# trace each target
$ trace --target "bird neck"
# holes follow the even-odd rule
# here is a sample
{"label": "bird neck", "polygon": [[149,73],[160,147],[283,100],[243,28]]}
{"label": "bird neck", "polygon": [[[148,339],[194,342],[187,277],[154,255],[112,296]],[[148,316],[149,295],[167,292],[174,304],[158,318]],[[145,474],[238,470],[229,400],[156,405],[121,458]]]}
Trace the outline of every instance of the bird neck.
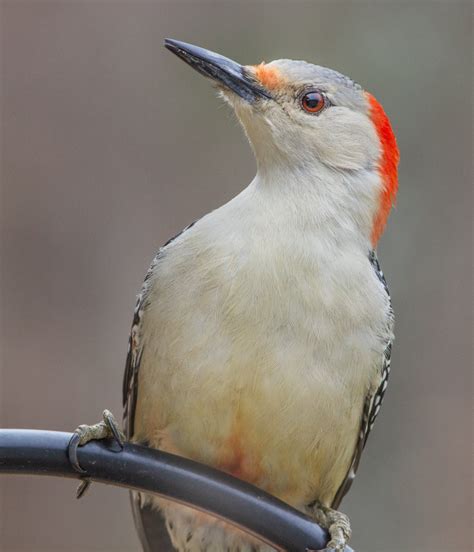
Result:
{"label": "bird neck", "polygon": [[298,226],[308,231],[315,231],[326,239],[335,243],[338,247],[345,243],[362,248],[365,252],[372,248],[370,238],[379,190],[381,185],[380,176],[376,170],[367,169],[355,171],[337,171],[315,160],[311,165],[259,164],[257,174],[249,188],[261,198],[261,208],[268,213],[274,212],[275,220],[284,220],[294,226]]}

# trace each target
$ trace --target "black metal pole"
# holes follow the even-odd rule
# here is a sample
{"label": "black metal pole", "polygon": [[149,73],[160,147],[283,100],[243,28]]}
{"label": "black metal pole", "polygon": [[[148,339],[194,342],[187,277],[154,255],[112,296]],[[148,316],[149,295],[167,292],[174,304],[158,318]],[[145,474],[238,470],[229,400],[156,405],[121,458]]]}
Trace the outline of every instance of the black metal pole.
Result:
{"label": "black metal pole", "polygon": [[[159,495],[204,511],[229,522],[278,549],[293,552],[304,552],[324,549],[327,542],[327,533],[308,517],[262,490],[224,473],[193,461],[164,452],[137,445],[126,443],[123,450],[118,450],[113,441],[93,441],[78,449],[78,462],[85,469],[90,480]],[[71,466],[67,452],[68,444],[72,434],[52,431],[0,429],[0,473],[9,474],[16,473],[65,477],[77,479],[81,477]],[[354,552],[348,546],[345,552]]]}

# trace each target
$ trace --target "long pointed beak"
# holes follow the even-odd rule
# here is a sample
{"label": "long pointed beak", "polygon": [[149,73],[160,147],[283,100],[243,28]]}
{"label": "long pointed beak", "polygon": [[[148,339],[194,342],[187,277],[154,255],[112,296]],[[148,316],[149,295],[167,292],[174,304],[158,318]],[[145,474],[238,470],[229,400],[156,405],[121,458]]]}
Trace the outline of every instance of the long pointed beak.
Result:
{"label": "long pointed beak", "polygon": [[172,39],[165,39],[164,43],[166,48],[175,54],[204,76],[208,77],[215,81],[219,84],[231,90],[242,98],[249,102],[253,102],[260,98],[271,99],[271,95],[255,81],[243,66],[223,56],[203,48]]}

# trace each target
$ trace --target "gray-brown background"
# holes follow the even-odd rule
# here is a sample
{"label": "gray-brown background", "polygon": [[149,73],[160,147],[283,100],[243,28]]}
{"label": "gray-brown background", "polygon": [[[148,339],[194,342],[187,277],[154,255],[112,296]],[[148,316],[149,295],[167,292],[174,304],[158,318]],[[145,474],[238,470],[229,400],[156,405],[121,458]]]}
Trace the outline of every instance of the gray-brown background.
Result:
{"label": "gray-brown background", "polygon": [[[158,2],[73,1],[53,2],[12,0],[1,2],[2,26],[2,333],[1,426],[71,430],[79,423],[97,421],[104,406],[121,415],[120,388],[129,327],[135,298],[148,263],[160,244],[187,224],[232,197],[253,177],[255,165],[244,137],[227,108],[222,108],[208,83],[161,47],[165,35],[206,46],[248,64],[284,57],[307,59],[348,73],[379,97],[390,115],[402,149],[399,202],[378,251],[392,291],[397,320],[392,379],[384,407],[369,443],[355,485],[342,506],[353,520],[355,549],[366,552],[471,551],[471,410],[471,228],[471,147],[471,8],[469,2],[232,2]],[[96,485],[84,500],[76,502],[72,481],[3,477],[0,548],[4,551],[138,551],[126,492]]]}

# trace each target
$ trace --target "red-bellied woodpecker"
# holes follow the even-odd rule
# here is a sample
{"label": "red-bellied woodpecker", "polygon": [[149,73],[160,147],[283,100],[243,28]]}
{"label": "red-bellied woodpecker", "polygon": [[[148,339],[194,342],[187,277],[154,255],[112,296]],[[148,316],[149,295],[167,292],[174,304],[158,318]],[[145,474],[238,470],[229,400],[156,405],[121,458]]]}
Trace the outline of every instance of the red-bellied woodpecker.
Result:
{"label": "red-bellied woodpecker", "polygon": [[[281,60],[245,67],[208,50],[173,40],[165,40],[166,47],[216,84],[223,98],[233,107],[255,153],[258,168],[256,178],[234,199],[195,222],[161,248],[152,263],[137,301],[124,382],[125,423],[128,438],[220,468],[260,487],[310,515],[330,530],[330,548],[342,550],[351,533],[347,517],[335,510],[352,482],[364,445],[381,404],[389,373],[393,318],[389,294],[374,251],[397,192],[398,148],[387,116],[375,98],[350,79],[333,70],[301,61]],[[150,533],[150,503],[161,510],[174,547],[181,552],[265,551],[270,548],[221,522],[182,506],[135,494],[134,506],[144,545],[155,550]],[[140,520],[147,507],[149,517]]]}

